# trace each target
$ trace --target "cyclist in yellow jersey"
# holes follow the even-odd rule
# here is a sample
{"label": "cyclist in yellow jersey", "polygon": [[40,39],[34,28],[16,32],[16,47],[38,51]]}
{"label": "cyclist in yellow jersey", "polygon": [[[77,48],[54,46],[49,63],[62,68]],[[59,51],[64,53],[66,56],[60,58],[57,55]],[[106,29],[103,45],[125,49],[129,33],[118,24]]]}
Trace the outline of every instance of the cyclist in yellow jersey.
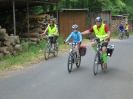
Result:
{"label": "cyclist in yellow jersey", "polygon": [[[104,40],[104,43],[102,45],[102,51],[103,55],[104,67],[107,68],[107,47],[108,43],[110,40],[110,36],[111,34],[109,29],[107,25],[102,22],[102,18],[101,17],[97,17],[95,20],[96,24],[90,28],[90,29],[85,31],[81,33],[83,35],[88,34],[92,32],[94,32],[96,36],[96,37],[100,39],[100,41]],[[97,49],[97,44],[96,39],[93,39],[91,44],[94,50],[96,51]]]}
{"label": "cyclist in yellow jersey", "polygon": [[54,47],[57,47],[57,42],[56,42],[58,38],[59,34],[58,32],[58,28],[56,24],[55,24],[53,20],[50,20],[50,22],[46,28],[43,34],[47,34],[46,33],[48,30],[48,34],[51,44],[54,44]]}
{"label": "cyclist in yellow jersey", "polygon": [[130,25],[126,22],[125,28],[128,32],[130,28]]}

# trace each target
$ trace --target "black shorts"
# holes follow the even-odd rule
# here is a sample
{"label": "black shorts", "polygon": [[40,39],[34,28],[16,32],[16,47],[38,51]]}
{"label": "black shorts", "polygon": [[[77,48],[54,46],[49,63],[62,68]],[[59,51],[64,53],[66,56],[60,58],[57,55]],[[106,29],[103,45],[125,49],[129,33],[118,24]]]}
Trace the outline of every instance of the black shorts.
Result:
{"label": "black shorts", "polygon": [[[108,45],[108,43],[107,42],[103,42],[102,45],[102,47],[107,47]],[[91,41],[93,42],[97,42],[96,38],[95,38]]]}
{"label": "black shorts", "polygon": [[53,36],[55,37],[49,37],[51,44],[53,43],[54,44],[57,42],[58,36]]}

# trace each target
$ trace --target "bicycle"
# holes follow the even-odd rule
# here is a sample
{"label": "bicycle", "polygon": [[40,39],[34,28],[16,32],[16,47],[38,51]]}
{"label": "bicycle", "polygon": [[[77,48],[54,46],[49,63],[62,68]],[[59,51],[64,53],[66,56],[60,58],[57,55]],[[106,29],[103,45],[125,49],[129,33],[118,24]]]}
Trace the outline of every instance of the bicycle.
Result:
{"label": "bicycle", "polygon": [[121,30],[119,34],[119,39],[122,40],[124,35],[123,34]]}
{"label": "bicycle", "polygon": [[47,43],[44,49],[44,56],[47,61],[51,52],[55,57],[58,55],[58,47],[59,49],[58,45],[58,41],[57,43],[57,47],[54,47],[54,44],[51,44],[49,37],[51,37],[47,35],[46,34],[47,40],[48,38]]}
{"label": "bicycle", "polygon": [[98,72],[98,68],[100,64],[103,71],[104,68],[103,63],[102,50],[102,43],[105,41],[100,41],[97,37],[96,42],[97,40],[97,50],[95,55],[93,67],[93,72],[95,76]]}
{"label": "bicycle", "polygon": [[129,36],[129,33],[127,29],[126,28],[125,33],[126,38],[130,37]]}
{"label": "bicycle", "polygon": [[71,45],[71,47],[69,51],[69,54],[67,64],[68,72],[70,73],[72,71],[72,67],[75,62],[77,68],[79,68],[81,63],[81,56],[81,54],[79,59],[77,59],[77,54],[74,48],[75,43],[71,43],[69,42],[66,44]]}

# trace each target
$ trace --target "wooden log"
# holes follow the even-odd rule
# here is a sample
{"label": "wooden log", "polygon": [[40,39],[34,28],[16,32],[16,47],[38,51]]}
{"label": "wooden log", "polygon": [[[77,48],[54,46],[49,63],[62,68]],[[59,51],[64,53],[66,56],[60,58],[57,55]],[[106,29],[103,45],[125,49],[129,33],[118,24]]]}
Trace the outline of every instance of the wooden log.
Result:
{"label": "wooden log", "polygon": [[0,35],[3,34],[1,35],[6,34],[6,29],[0,29]]}
{"label": "wooden log", "polygon": [[8,34],[2,34],[4,35],[0,35],[0,41],[4,41],[8,40]]}
{"label": "wooden log", "polygon": [[4,57],[4,53],[0,53],[0,60]]}
{"label": "wooden log", "polygon": [[1,40],[0,42],[0,47],[4,46],[3,45],[3,42]]}
{"label": "wooden log", "polygon": [[20,38],[20,41],[28,41],[28,38]]}
{"label": "wooden log", "polygon": [[12,54],[14,51],[14,47],[13,46],[4,47],[8,50],[6,51],[8,51]]}
{"label": "wooden log", "polygon": [[39,38],[39,33],[31,33],[29,34],[30,36],[31,37]]}
{"label": "wooden log", "polygon": [[16,45],[16,40],[11,38],[9,38],[10,44],[11,45]]}
{"label": "wooden log", "polygon": [[5,59],[6,58],[9,58],[11,54],[8,50],[7,53],[4,54]]}
{"label": "wooden log", "polygon": [[19,44],[20,42],[19,36],[9,36],[9,39],[15,39],[16,43]]}
{"label": "wooden log", "polygon": [[4,40],[3,45],[8,46],[10,46],[11,42],[8,40],[6,41],[5,42]]}
{"label": "wooden log", "polygon": [[39,43],[35,42],[31,42],[32,45],[37,45]]}
{"label": "wooden log", "polygon": [[20,51],[22,50],[22,46],[20,44],[16,44],[14,48],[15,50]]}
{"label": "wooden log", "polygon": [[20,36],[20,38],[28,38],[28,33],[22,33],[18,36]]}
{"label": "wooden log", "polygon": [[17,51],[15,49],[13,53],[11,54],[15,56],[17,55]]}
{"label": "wooden log", "polygon": [[30,41],[36,42],[40,42],[40,39],[38,38],[30,38]]}
{"label": "wooden log", "polygon": [[4,47],[0,47],[0,53],[7,53],[7,49]]}

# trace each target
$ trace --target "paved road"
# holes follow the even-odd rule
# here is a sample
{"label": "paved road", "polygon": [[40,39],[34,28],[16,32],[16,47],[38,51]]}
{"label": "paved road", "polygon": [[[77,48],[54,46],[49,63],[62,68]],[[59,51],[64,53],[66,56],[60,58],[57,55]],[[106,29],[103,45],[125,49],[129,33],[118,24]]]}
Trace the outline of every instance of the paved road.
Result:
{"label": "paved road", "polygon": [[118,40],[113,40],[109,43],[115,45],[115,50],[112,57],[108,57],[108,69],[104,71],[100,70],[98,74],[95,77],[93,74],[93,70],[92,65],[93,67],[94,52],[90,45],[87,48],[87,52],[86,56],[82,57],[82,61],[81,66],[79,69],[78,68],[77,70],[75,65],[73,71],[69,74],[67,70],[66,61],[67,63],[68,52],[64,53],[60,55],[56,58],[51,58],[51,59],[47,61],[43,61],[20,71],[18,71],[10,75],[3,77],[0,78],[0,99],[133,99],[133,45],[133,37],[128,38],[130,39]]}

